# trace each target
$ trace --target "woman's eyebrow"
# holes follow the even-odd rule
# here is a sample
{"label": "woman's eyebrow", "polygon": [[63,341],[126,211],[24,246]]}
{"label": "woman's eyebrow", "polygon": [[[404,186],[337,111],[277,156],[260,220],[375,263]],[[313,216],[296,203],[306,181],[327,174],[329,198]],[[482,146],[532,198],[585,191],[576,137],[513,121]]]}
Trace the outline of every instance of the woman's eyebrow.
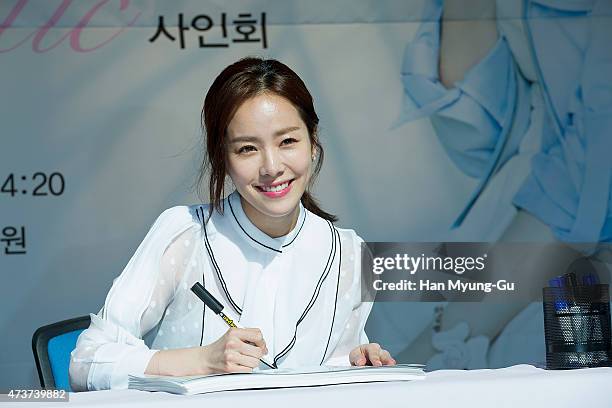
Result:
{"label": "woman's eyebrow", "polygon": [[[259,141],[259,138],[255,136],[236,136],[229,141],[229,143],[250,142],[255,142]],[[274,132],[274,138],[279,137],[285,134],[292,132],[301,128],[300,126],[291,126],[284,128],[280,129]]]}
{"label": "woman's eyebrow", "polygon": [[257,137],[253,136],[238,136],[233,138],[228,142],[232,143],[247,142],[257,142],[259,139]]}
{"label": "woman's eyebrow", "polygon": [[278,137],[290,132],[297,130],[301,129],[300,128],[299,126],[291,126],[289,127],[288,127],[278,130],[274,133],[274,137]]}

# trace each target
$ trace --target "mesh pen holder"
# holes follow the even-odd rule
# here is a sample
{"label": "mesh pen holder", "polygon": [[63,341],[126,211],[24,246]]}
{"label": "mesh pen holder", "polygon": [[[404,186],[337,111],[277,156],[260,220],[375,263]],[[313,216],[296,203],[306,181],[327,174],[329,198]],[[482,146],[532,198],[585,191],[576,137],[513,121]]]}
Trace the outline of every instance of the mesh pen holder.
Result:
{"label": "mesh pen holder", "polygon": [[605,366],[610,366],[612,354],[611,345],[611,330],[609,292],[609,287],[606,283],[588,286],[558,287],[548,287],[543,289],[544,324],[546,349],[546,361],[548,369],[566,369]]}

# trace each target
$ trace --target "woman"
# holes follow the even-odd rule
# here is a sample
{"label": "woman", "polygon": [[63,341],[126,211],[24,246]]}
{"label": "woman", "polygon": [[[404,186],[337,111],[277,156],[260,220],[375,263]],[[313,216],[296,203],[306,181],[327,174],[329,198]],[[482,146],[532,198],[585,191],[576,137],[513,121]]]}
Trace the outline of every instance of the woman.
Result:
{"label": "woman", "polygon": [[[372,305],[360,302],[360,239],[352,230],[338,229],[331,223],[337,219],[321,209],[308,191],[322,165],[323,151],[317,132],[318,119],[311,96],[301,79],[290,69],[279,61],[245,58],[229,66],[217,77],[206,96],[202,116],[207,138],[207,159],[201,174],[210,167],[209,190],[211,201],[209,205],[172,207],[161,214],[122,273],[115,281],[99,314],[91,316],[91,325],[79,338],[71,359],[70,372],[72,390],[126,388],[128,374],[191,375],[225,372],[249,372],[258,367],[262,356],[279,368],[322,364],[335,365],[396,364],[389,353],[376,344],[369,344],[363,328]],[[189,289],[198,281],[238,317],[244,329],[228,329],[222,320],[209,311]],[[223,200],[226,176],[230,177],[236,190]]]}

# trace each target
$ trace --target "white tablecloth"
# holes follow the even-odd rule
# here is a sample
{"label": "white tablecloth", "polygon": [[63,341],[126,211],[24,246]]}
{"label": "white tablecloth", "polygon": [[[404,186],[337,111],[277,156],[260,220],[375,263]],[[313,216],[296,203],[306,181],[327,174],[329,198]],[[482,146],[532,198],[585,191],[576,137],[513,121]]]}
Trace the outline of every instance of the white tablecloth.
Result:
{"label": "white tablecloth", "polygon": [[[612,408],[612,368],[599,368],[559,371],[549,371],[526,365],[518,365],[509,368],[485,370],[442,370],[428,373],[425,380],[408,382],[338,385],[325,387],[223,392],[190,396],[182,396],[158,392],[154,393],[130,390],[71,393],[69,406],[93,407],[100,406],[140,408],[163,407],[181,408],[186,407],[204,408],[209,407],[267,407],[310,408],[339,407],[391,407],[414,408],[420,407],[485,408],[570,407],[574,408],[593,407]],[[29,403],[25,405],[21,402],[0,405],[32,408],[44,405],[41,403]],[[67,404],[47,404],[43,406],[62,407]]]}

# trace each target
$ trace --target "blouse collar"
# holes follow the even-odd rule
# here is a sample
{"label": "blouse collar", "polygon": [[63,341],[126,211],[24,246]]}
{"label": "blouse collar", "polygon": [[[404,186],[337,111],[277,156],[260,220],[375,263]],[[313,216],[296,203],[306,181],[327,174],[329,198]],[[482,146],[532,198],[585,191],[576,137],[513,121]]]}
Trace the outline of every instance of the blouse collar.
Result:
{"label": "blouse collar", "polygon": [[254,225],[247,216],[243,209],[239,193],[236,190],[229,195],[227,200],[229,208],[225,208],[231,221],[241,234],[255,246],[275,252],[281,253],[291,245],[298,237],[306,219],[306,211],[301,202],[299,204],[299,213],[297,222],[293,229],[287,234],[283,236],[275,238],[269,236]]}

